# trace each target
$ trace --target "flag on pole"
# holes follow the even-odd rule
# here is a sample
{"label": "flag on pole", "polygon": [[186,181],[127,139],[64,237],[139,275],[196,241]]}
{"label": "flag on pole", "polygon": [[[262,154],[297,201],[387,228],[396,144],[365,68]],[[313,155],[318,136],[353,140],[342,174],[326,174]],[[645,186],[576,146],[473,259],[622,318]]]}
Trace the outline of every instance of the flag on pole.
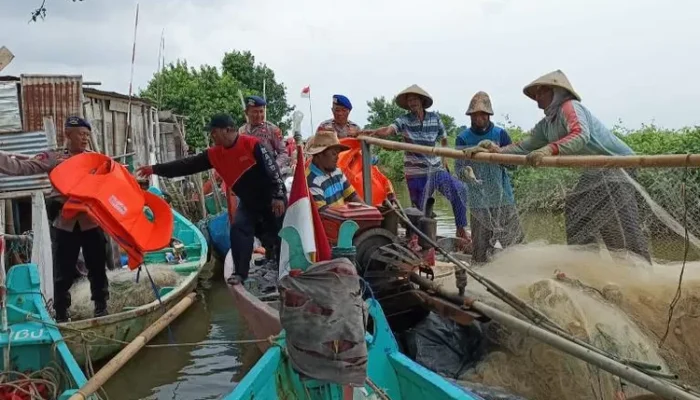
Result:
{"label": "flag on pole", "polygon": [[[300,235],[303,251],[311,263],[331,259],[331,249],[315,204],[310,196],[305,174],[303,150],[302,146],[297,146],[297,162],[289,198],[289,204],[283,222],[283,228],[287,226],[294,226]],[[290,267],[289,248],[286,242],[282,241],[279,266],[280,278],[289,273]]]}
{"label": "flag on pole", "polygon": [[310,98],[310,86],[307,86],[303,88],[301,92],[301,97],[304,98]]}

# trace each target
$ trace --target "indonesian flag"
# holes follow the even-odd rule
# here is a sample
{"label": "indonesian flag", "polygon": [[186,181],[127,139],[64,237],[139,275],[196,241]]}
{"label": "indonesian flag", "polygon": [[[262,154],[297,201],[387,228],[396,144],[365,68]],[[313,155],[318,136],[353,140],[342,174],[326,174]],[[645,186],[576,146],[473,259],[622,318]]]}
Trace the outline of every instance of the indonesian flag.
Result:
{"label": "indonesian flag", "polygon": [[304,98],[310,98],[310,86],[307,86],[303,88],[301,92],[301,97]]}
{"label": "indonesian flag", "polygon": [[[294,226],[300,235],[303,252],[312,263],[331,259],[331,249],[321,221],[319,213],[309,193],[304,166],[304,156],[302,146],[297,146],[297,162],[289,197],[289,204],[283,222],[283,228],[287,226]],[[280,261],[279,265],[280,277],[288,274],[290,269],[289,245],[283,240],[280,251]]]}

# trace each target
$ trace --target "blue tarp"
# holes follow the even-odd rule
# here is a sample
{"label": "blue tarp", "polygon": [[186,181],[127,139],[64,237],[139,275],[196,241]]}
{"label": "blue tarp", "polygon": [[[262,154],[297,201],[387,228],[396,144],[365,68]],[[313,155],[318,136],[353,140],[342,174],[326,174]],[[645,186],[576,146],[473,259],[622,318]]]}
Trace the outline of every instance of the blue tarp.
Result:
{"label": "blue tarp", "polygon": [[227,211],[224,211],[208,220],[206,225],[211,244],[218,256],[223,259],[230,249],[230,226]]}

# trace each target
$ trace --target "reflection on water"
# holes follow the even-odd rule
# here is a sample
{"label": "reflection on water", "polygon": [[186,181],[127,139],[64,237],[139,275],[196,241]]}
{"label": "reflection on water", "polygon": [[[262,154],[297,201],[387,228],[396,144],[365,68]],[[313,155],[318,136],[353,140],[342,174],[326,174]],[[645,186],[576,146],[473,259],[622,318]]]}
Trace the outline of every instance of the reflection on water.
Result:
{"label": "reflection on water", "polygon": [[[255,346],[226,344],[205,345],[217,341],[231,341],[250,338],[246,327],[234,307],[226,285],[222,282],[219,276],[214,276],[209,288],[203,293],[203,299],[194,304],[171,325],[173,341],[177,343],[200,343],[191,347],[147,348],[142,350],[118,373],[104,387],[111,399],[129,400],[146,399],[152,400],[171,399],[217,399],[230,392],[241,378],[241,372],[248,370],[260,355]],[[169,336],[166,329],[150,343],[169,344]]]}

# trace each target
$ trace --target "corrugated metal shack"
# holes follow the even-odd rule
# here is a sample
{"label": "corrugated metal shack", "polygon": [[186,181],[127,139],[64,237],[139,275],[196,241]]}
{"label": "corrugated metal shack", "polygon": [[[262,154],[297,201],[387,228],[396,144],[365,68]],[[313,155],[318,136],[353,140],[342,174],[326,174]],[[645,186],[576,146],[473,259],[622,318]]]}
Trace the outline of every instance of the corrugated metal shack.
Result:
{"label": "corrugated metal shack", "polygon": [[[65,137],[63,123],[68,116],[77,115],[88,119],[93,127],[92,141],[96,150],[113,157],[128,155],[134,155],[134,164],[140,165],[149,164],[149,153],[154,152],[157,162],[168,161],[180,158],[187,154],[187,147],[185,143],[184,118],[168,112],[159,112],[149,100],[131,96],[131,112],[129,113],[129,97],[123,94],[84,87],[82,76],[50,75],[22,75],[18,77],[0,77],[0,135],[9,132],[48,132],[48,148],[63,146]],[[126,141],[129,118],[131,122],[131,132],[129,142]],[[7,190],[0,183],[0,191]],[[11,151],[3,148],[0,144],[0,150]],[[159,117],[164,117],[162,123]]]}
{"label": "corrugated metal shack", "polygon": [[[90,88],[84,88],[84,113],[91,123],[99,151],[113,157],[131,153],[135,153],[135,164],[140,165],[149,164],[149,151],[153,148],[149,145],[155,140],[157,117],[157,111],[148,100],[132,96],[131,101],[131,111],[129,115],[129,96]],[[126,142],[128,124],[126,123],[131,117],[131,132],[129,143]]]}
{"label": "corrugated metal shack", "polygon": [[[182,157],[188,153],[184,140],[184,118],[166,113],[167,122],[160,123],[158,110],[148,100],[132,96],[130,116],[127,95],[93,89],[85,86],[82,76],[54,75],[21,75],[20,77],[0,76],[0,151],[9,152],[20,155],[31,156],[51,148],[62,147],[64,143],[64,122],[69,115],[77,115],[88,119],[93,127],[91,142],[93,149],[111,156],[133,155],[135,166],[152,163],[148,156],[153,153],[157,162],[168,161]],[[7,214],[6,229],[7,233],[21,232],[31,229],[30,203],[27,197],[32,191],[41,190],[50,191],[50,183],[46,174],[20,177],[12,177],[0,174],[0,201],[7,198],[6,209],[14,211]],[[127,145],[126,140],[129,116],[131,121],[131,135]]]}

